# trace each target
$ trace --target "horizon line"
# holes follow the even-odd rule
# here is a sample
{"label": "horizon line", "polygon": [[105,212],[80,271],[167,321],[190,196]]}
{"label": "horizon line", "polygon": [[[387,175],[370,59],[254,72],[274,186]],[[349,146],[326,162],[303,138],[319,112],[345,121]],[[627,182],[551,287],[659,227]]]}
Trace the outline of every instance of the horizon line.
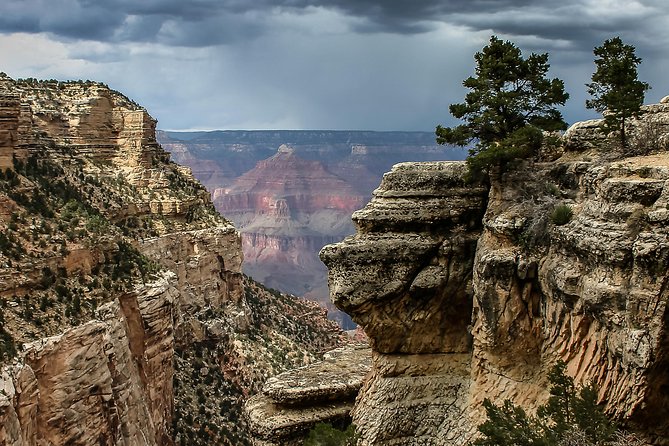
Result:
{"label": "horizon line", "polygon": [[381,133],[434,133],[434,129],[430,131],[426,130],[379,130],[357,129],[288,129],[284,128],[278,129],[203,129],[170,129],[156,128],[157,131],[172,132],[176,133],[183,132],[183,133],[190,132],[194,133],[199,132],[205,133],[208,132],[267,132],[278,131],[301,132],[358,132]]}

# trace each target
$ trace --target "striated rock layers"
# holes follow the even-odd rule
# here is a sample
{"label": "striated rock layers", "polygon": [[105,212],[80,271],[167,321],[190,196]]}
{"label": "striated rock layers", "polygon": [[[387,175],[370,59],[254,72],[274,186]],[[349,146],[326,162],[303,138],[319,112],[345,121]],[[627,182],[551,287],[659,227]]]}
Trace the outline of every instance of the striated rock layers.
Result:
{"label": "striated rock layers", "polygon": [[[172,418],[176,401],[173,389],[175,334],[190,344],[191,318],[206,307],[237,304],[243,311],[240,238],[233,227],[214,212],[207,193],[186,170],[174,164],[155,141],[155,122],[143,108],[103,85],[94,82],[14,81],[3,75],[0,79],[0,165],[2,172],[0,212],[4,243],[0,255],[3,359],[21,353],[3,373],[0,418],[0,444],[21,445],[51,444],[56,445],[168,445],[173,443]],[[174,272],[161,272],[140,251]]]}
{"label": "striated rock layers", "polygon": [[25,346],[24,361],[5,369],[3,379],[5,390],[0,396],[0,445],[23,446],[46,444],[70,445],[159,445],[172,444],[170,426],[173,409],[172,387],[173,335],[172,305],[177,295],[174,275],[169,273],[157,281],[138,288],[99,308],[99,318],[55,336],[39,340]]}
{"label": "striated rock layers", "polygon": [[[462,178],[466,168],[461,162],[405,163],[397,165],[385,176],[371,203],[352,216],[359,232],[341,243],[325,247],[320,254],[329,269],[331,295],[335,303],[365,329],[374,352],[372,374],[361,391],[352,418],[368,444],[434,444],[437,431],[444,444],[462,444],[466,438],[457,422],[466,423],[465,411],[471,343],[468,327],[472,310],[472,290],[471,279],[477,240],[482,230],[481,218],[485,207],[486,188],[467,186]],[[448,427],[447,419],[456,425]]]}
{"label": "striated rock layers", "polygon": [[327,171],[320,162],[301,159],[290,146],[282,145],[274,156],[257,163],[256,167],[241,176],[229,187],[215,189],[212,195],[215,206],[240,228],[245,261],[244,271],[269,286],[301,295],[316,291],[317,295],[325,289],[325,268],[318,258],[317,253],[326,244],[341,240],[344,236],[354,232],[349,217],[354,210],[362,207],[364,198],[345,181]]}
{"label": "striated rock layers", "polygon": [[350,345],[329,352],[324,355],[323,361],[289,371],[269,379],[265,384],[261,392],[248,400],[245,406],[245,412],[249,422],[254,446],[301,446],[309,430],[318,422],[338,424],[350,424],[350,414],[354,401],[371,366],[369,348],[365,345]]}
{"label": "striated rock layers", "polygon": [[241,238],[235,227],[214,210],[209,193],[194,179],[189,169],[175,164],[155,140],[155,121],[144,109],[121,94],[95,82],[15,81],[0,73],[0,445],[96,445],[249,444],[246,427],[239,417],[244,400],[260,387],[267,376],[316,361],[322,353],[342,344],[341,333],[316,304],[299,302],[296,297],[269,291],[242,275]]}
{"label": "striated rock layers", "polygon": [[[567,363],[569,372],[580,383],[595,382],[607,413],[654,444],[669,445],[669,400],[667,367],[669,363],[669,271],[669,153],[665,142],[669,120],[669,103],[646,107],[646,114],[632,125],[638,136],[634,148],[639,157],[615,149],[614,141],[602,137],[591,124],[577,124],[566,133],[567,149],[557,161],[525,164],[491,176],[490,190],[463,183],[464,164],[456,163],[398,164],[384,179],[371,202],[353,217],[358,232],[340,243],[325,247],[320,254],[329,269],[331,299],[365,329],[373,349],[373,370],[358,397],[352,416],[365,445],[457,445],[471,440],[484,416],[481,405],[484,398],[500,403],[506,398],[531,410],[547,400],[547,371],[559,358]],[[565,225],[550,217],[557,206],[570,206],[574,216]],[[654,137],[643,130],[650,122],[658,131]]]}

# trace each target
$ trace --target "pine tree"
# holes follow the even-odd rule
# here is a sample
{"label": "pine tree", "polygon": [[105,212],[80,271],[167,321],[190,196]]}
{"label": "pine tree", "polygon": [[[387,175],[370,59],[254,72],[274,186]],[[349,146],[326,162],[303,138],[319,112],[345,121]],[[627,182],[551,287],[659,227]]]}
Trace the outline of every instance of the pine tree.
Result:
{"label": "pine tree", "polygon": [[566,130],[566,124],[556,106],[564,104],[569,96],[564,90],[564,83],[558,79],[550,79],[546,77],[549,67],[547,54],[531,54],[527,59],[523,58],[520,49],[512,43],[492,36],[488,45],[474,55],[476,63],[475,76],[467,78],[462,84],[471,91],[466,94],[464,103],[450,105],[449,110],[454,117],[464,120],[465,124],[450,128],[437,126],[436,132],[438,144],[450,143],[463,146],[475,140],[476,146],[470,150],[468,164],[472,173],[478,174],[496,165],[503,166],[512,159],[530,157],[541,145],[544,131]]}
{"label": "pine tree", "polygon": [[474,442],[475,446],[559,446],[564,444],[565,439],[576,434],[588,445],[601,445],[610,440],[615,432],[615,424],[608,419],[597,402],[597,390],[592,384],[577,389],[572,378],[566,374],[566,364],[560,360],[549,372],[550,396],[548,402],[539,408],[536,417],[527,415],[525,411],[507,399],[500,407],[486,399],[484,403],[488,419],[477,428],[483,436]]}
{"label": "pine tree", "polygon": [[608,134],[618,130],[620,137],[620,141],[623,148],[627,147],[626,123],[630,117],[638,116],[645,97],[645,92],[650,88],[648,84],[638,80],[637,66],[641,63],[642,59],[636,56],[634,46],[624,44],[619,36],[605,41],[602,46],[594,48],[596,70],[592,77],[592,82],[587,85],[588,93],[594,98],[586,101],[586,107],[594,109],[604,114],[603,130]]}
{"label": "pine tree", "polygon": [[540,423],[538,419],[527,415],[521,407],[513,405],[510,400],[505,400],[501,406],[494,405],[489,399],[485,399],[483,404],[486,410],[487,420],[477,428],[484,435],[474,443],[477,446],[498,446],[502,445],[525,446],[549,446],[544,439],[543,431],[539,428]]}

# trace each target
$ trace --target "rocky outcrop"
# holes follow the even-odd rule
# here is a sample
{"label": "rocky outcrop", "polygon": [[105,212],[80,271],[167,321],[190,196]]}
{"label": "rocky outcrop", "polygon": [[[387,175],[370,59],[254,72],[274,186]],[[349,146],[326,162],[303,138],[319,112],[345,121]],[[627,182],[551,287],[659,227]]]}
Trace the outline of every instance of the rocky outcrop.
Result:
{"label": "rocky outcrop", "polygon": [[159,445],[172,444],[170,426],[173,409],[172,368],[174,345],[172,329],[173,304],[179,293],[174,286],[175,276],[171,272],[160,279],[126,294],[117,301],[105,305],[98,310],[99,318],[55,336],[37,341],[24,347],[24,360],[4,370],[0,423],[0,444],[27,446],[45,444],[100,445]]}
{"label": "rocky outcrop", "polygon": [[[608,414],[653,444],[668,444],[667,343],[668,322],[669,202],[669,154],[659,145],[642,146],[640,135],[635,149],[652,153],[639,157],[601,150],[609,140],[598,132],[594,123],[577,124],[566,133],[567,151],[557,161],[522,165],[503,174],[493,173],[489,192],[462,182],[463,165],[455,163],[401,164],[388,174],[365,209],[354,214],[357,235],[323,249],[320,255],[328,267],[332,300],[364,328],[374,350],[372,373],[358,397],[352,418],[362,435],[362,445],[462,445],[476,436],[476,426],[485,418],[481,404],[485,397],[499,403],[507,399],[532,411],[547,399],[547,372],[558,359],[566,361],[568,373],[580,383],[594,382]],[[634,126],[638,130],[651,123],[660,124],[659,142],[665,138],[669,108],[661,104],[646,107],[646,113]],[[559,206],[569,207],[574,215],[566,223],[550,217]]]}
{"label": "rocky outcrop", "polygon": [[368,444],[435,444],[432,435],[438,431],[445,444],[458,444],[467,438],[457,424],[466,423],[464,397],[468,388],[469,353],[472,340],[468,329],[472,307],[471,277],[477,240],[482,230],[481,218],[485,208],[487,189],[468,186],[462,178],[467,167],[458,162],[406,163],[397,165],[385,176],[372,201],[362,210],[352,215],[358,232],[341,243],[325,247],[320,256],[329,268],[330,289],[333,301],[363,327],[374,350],[372,374],[360,394],[353,415],[353,421]]}
{"label": "rocky outcrop", "polygon": [[607,136],[599,129],[604,120],[599,119],[577,122],[568,129],[564,136],[564,145],[567,150],[574,151],[585,151],[595,149],[605,152],[613,152],[615,157],[620,157],[626,154],[642,155],[669,148],[669,116],[667,102],[664,97],[659,104],[642,105],[639,117],[630,117],[626,122],[626,132],[628,136],[628,147],[622,150],[619,143],[613,134]]}
{"label": "rocky outcrop", "polygon": [[[462,319],[461,314],[471,310],[471,290],[469,283],[476,241],[480,233],[480,217],[484,208],[486,188],[467,188],[462,178],[464,167],[461,163],[443,162],[439,163],[406,163],[397,165],[384,179],[373,200],[364,209],[352,215],[358,230],[357,234],[341,243],[325,247],[320,256],[330,270],[330,291],[335,304],[351,315],[364,327],[373,348],[380,353],[436,353],[468,350],[470,341],[466,328],[468,321]],[[433,327],[436,331],[434,336],[411,337],[411,333],[419,326]],[[448,300],[453,308],[435,307],[441,299],[429,298],[436,295]],[[419,300],[411,296],[415,295],[424,297]],[[374,305],[377,300],[381,308]]]}
{"label": "rocky outcrop", "polygon": [[144,239],[142,243],[142,251],[153,258],[161,259],[161,264],[177,274],[180,295],[179,304],[181,312],[185,314],[208,307],[220,308],[230,305],[242,304],[243,290],[241,269],[243,257],[240,248],[240,235],[232,225],[222,225],[211,228],[167,234],[159,237]]}
{"label": "rocky outcrop", "polygon": [[247,444],[246,424],[239,422],[242,403],[269,376],[316,361],[324,351],[343,344],[341,333],[316,304],[268,290],[242,275],[241,237],[234,227],[214,210],[209,194],[193,177],[189,169],[173,163],[155,140],[155,122],[142,107],[98,82],[15,81],[0,74],[0,341],[0,445],[167,445],[186,442],[191,445],[218,444]]}
{"label": "rocky outcrop", "polygon": [[254,439],[254,444],[258,446],[298,446],[302,444],[307,432],[318,422],[336,423],[347,422],[356,396],[371,366],[370,351],[365,345],[351,345],[325,353],[322,361],[275,376],[266,382],[261,393],[249,399],[245,406],[245,410]]}

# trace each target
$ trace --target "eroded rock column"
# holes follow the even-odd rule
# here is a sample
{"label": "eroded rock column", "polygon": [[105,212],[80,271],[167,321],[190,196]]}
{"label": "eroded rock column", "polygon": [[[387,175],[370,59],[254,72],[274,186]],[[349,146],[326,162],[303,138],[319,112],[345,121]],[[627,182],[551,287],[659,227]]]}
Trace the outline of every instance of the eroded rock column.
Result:
{"label": "eroded rock column", "polygon": [[468,329],[472,312],[471,274],[487,196],[487,189],[466,184],[463,178],[467,166],[459,162],[400,163],[387,173],[369,205],[352,216],[358,232],[340,243],[324,247],[320,257],[328,267],[331,298],[339,308],[345,311],[365,329],[374,352],[372,376],[361,391],[352,417],[366,445],[402,444],[409,445],[464,444],[464,433],[472,430],[463,406],[469,387],[469,371],[471,336]]}

